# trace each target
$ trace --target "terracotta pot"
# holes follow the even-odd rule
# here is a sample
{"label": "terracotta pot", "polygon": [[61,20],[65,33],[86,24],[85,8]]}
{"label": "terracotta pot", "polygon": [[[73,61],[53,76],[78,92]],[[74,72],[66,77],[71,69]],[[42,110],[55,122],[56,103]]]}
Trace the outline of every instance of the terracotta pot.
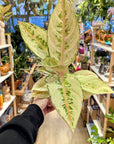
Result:
{"label": "terracotta pot", "polygon": [[22,81],[18,80],[14,82],[15,86],[15,91],[19,85],[22,84]]}
{"label": "terracotta pot", "polygon": [[[21,83],[22,85],[22,81],[18,80],[17,79],[14,83],[14,87],[16,91],[17,89],[17,88]],[[10,80],[8,83],[8,84],[12,90],[12,85]]]}

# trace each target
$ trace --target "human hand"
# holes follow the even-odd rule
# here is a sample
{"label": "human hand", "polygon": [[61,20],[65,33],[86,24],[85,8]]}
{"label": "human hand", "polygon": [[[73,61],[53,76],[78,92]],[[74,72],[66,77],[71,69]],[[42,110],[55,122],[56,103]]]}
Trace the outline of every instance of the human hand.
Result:
{"label": "human hand", "polygon": [[44,115],[45,115],[50,112],[54,110],[54,108],[50,99],[48,98],[49,99],[44,99],[34,98],[33,104],[37,104],[41,109]]}

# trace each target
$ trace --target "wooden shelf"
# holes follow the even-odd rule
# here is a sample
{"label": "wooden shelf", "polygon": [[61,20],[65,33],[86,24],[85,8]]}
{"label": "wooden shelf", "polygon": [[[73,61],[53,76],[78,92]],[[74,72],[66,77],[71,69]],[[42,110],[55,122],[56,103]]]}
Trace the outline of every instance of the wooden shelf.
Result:
{"label": "wooden shelf", "polygon": [[[100,74],[98,71],[99,69],[94,66],[90,66],[90,67],[92,70],[93,71],[97,74],[99,78],[103,80],[105,82],[109,82],[109,78],[104,76],[104,74]],[[110,84],[108,85],[113,86],[114,86],[114,78],[112,78],[113,82]]]}
{"label": "wooden shelf", "polygon": [[[107,45],[99,43],[97,43],[95,39],[96,31],[93,29],[92,43],[90,44],[92,45],[91,50],[91,58],[90,60],[91,64],[90,69],[91,67],[91,71],[95,72],[98,77],[103,81],[110,87],[114,87],[114,81],[113,72],[112,68],[114,64],[114,37],[112,40],[112,46]],[[109,74],[108,73],[106,78],[105,74],[100,74],[99,71],[99,67],[96,67],[94,64],[94,53],[95,53],[94,49],[98,49],[98,48],[102,49],[102,50],[110,52],[110,59]],[[97,96],[98,95],[94,95],[94,97],[96,101],[99,106],[101,111],[102,111],[104,115],[109,113],[110,96],[110,95],[111,94],[107,94],[106,107],[106,109],[103,104],[102,102],[101,104]],[[103,131],[102,128],[98,120],[93,120],[94,123],[98,129],[98,132],[99,136],[103,136],[104,138],[106,137],[107,129],[107,119],[108,118],[104,117],[104,127]],[[90,104],[90,98],[88,101],[88,106],[87,119],[87,123],[91,122],[89,121],[90,109],[91,107],[90,106],[91,102]]]}
{"label": "wooden shelf", "polygon": [[7,102],[4,102],[3,104],[3,108],[4,109],[0,110],[0,118],[9,106],[14,100],[16,97],[17,96],[11,96],[11,100]]}
{"label": "wooden shelf", "polygon": [[0,83],[2,83],[4,81],[14,73],[15,72],[9,71],[7,75],[3,76],[0,76]]}
{"label": "wooden shelf", "polygon": [[114,52],[114,50],[112,50],[112,46],[105,45],[98,43],[92,43],[92,45],[98,48],[100,48],[106,50],[110,52]]}
{"label": "wooden shelf", "polygon": [[98,95],[93,95],[93,96],[95,99],[100,108],[104,115],[106,114],[106,110],[102,102],[101,104],[97,96]]}
{"label": "wooden shelf", "polygon": [[88,106],[87,107],[90,113],[91,108],[92,107]]}
{"label": "wooden shelf", "polygon": [[[15,117],[17,112],[16,107],[16,101],[15,97],[17,97],[13,95],[15,95],[14,79],[14,77],[13,72],[14,74],[13,67],[14,67],[13,60],[13,53],[12,52],[13,48],[11,44],[11,35],[12,34],[8,33],[4,35],[6,35],[6,39],[7,43],[8,44],[0,45],[0,50],[7,48],[8,48],[9,59],[10,69],[10,71],[6,74],[8,75],[2,76],[0,74],[0,83],[4,82],[7,78],[11,77],[11,82],[12,90],[12,94],[13,96],[11,96],[11,100],[7,102],[3,103],[3,108],[4,109],[0,110],[0,116],[3,115],[3,114],[10,105],[12,102],[13,106],[14,115]],[[0,52],[0,61],[2,57],[1,53]]]}
{"label": "wooden shelf", "polygon": [[0,50],[3,49],[7,48],[11,46],[11,44],[7,44],[5,45],[0,45]]}

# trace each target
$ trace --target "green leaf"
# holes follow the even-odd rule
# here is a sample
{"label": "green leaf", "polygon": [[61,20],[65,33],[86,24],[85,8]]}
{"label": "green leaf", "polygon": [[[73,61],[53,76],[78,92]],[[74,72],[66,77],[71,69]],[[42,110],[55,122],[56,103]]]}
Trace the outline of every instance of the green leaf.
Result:
{"label": "green leaf", "polygon": [[11,14],[10,16],[4,17],[3,20],[5,23],[13,16]]}
{"label": "green leaf", "polygon": [[74,131],[76,127],[76,126],[81,110],[83,98],[83,94],[82,91],[80,84],[76,78],[73,74],[65,74],[64,76],[62,72],[60,75],[51,76],[47,77],[46,81],[48,86],[49,92],[51,99],[52,102],[54,106],[58,112],[63,118],[71,128]]}
{"label": "green leaf", "polygon": [[42,59],[43,59],[48,56],[48,52],[47,39],[47,31],[33,24],[24,22],[19,22],[19,26],[21,33],[22,36],[25,42],[31,51],[33,51],[36,55]]}
{"label": "green leaf", "polygon": [[98,132],[98,130],[96,126],[94,124],[91,128],[92,131],[95,131],[93,132],[91,132],[93,136],[97,136]]}
{"label": "green leaf", "polygon": [[44,58],[40,64],[42,66],[49,67],[53,67],[57,66],[57,62],[54,58],[48,57],[45,58],[45,60]]}
{"label": "green leaf", "polygon": [[8,13],[4,14],[5,18],[7,16],[12,16],[13,12],[6,12]]}
{"label": "green leaf", "polygon": [[66,0],[59,0],[57,5],[54,10],[51,16],[48,28],[48,42],[50,57],[51,57],[55,58],[58,63],[58,65],[64,66],[68,66],[69,65],[73,62],[78,51],[78,44],[80,37],[80,35],[78,23],[75,13],[70,3]]}
{"label": "green leaf", "polygon": [[93,140],[90,138],[87,140],[90,142]]}
{"label": "green leaf", "polygon": [[38,70],[38,72],[40,72],[44,74],[50,75],[51,74],[55,74],[57,73],[53,70],[45,67],[40,67],[36,70]]}
{"label": "green leaf", "polygon": [[11,5],[8,5],[6,6],[1,9],[1,14],[3,15],[11,9]]}
{"label": "green leaf", "polygon": [[36,91],[32,93],[31,97],[35,97],[43,99],[48,98],[49,98],[49,93],[47,91],[43,92],[36,92]]}
{"label": "green leaf", "polygon": [[43,92],[41,91],[45,92],[43,91],[48,91],[47,85],[45,81],[45,77],[44,77],[40,79],[34,84],[34,85],[32,89],[33,91],[38,92]]}
{"label": "green leaf", "polygon": [[114,93],[112,89],[110,87],[97,77],[98,76],[93,73],[93,72],[86,70],[82,70],[80,71],[79,71],[75,73],[74,74],[79,81],[81,85],[85,95],[84,98],[88,98],[93,94],[101,94]]}

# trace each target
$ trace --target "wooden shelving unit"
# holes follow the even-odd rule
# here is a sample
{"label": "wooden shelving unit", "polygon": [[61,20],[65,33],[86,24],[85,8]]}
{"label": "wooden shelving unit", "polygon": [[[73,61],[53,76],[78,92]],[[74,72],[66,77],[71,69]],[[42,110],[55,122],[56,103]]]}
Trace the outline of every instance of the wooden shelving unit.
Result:
{"label": "wooden shelving unit", "polygon": [[114,53],[114,51],[111,46],[105,45],[98,43],[92,43],[91,45],[96,47],[97,48],[101,48],[112,53],[113,51]]}
{"label": "wooden shelving unit", "polygon": [[103,104],[103,103],[100,102],[97,95],[93,95],[93,96],[95,99],[100,108],[104,115],[106,114],[106,110]]}
{"label": "wooden shelving unit", "polygon": [[[90,65],[91,71],[95,72],[100,79],[107,83],[107,85],[111,86],[109,87],[114,87],[114,78],[112,76],[113,70],[112,72],[112,67],[114,64],[114,39],[113,37],[112,46],[105,45],[98,43],[95,42],[95,31],[93,30],[92,44],[90,45],[92,45],[91,50],[91,67]],[[111,57],[110,62],[110,64],[109,77],[105,77],[104,75],[99,73],[98,68],[96,68],[96,66],[94,64],[94,59],[93,61],[94,55],[94,49],[98,49],[96,48],[100,48],[106,51],[110,52]],[[105,114],[109,114],[110,97],[110,94],[107,94],[106,107],[104,107],[103,103],[100,102],[97,95],[93,95],[94,98],[103,114],[104,114],[104,128],[102,132],[100,125],[99,127],[99,121],[97,120],[93,120],[93,124],[98,128],[98,132],[99,136],[101,136],[106,137],[107,123],[107,117],[106,119]],[[90,98],[88,101],[88,105],[87,120],[87,128],[90,135],[90,129],[91,129],[90,125],[92,124],[89,123],[90,107],[91,107],[90,104]]]}
{"label": "wooden shelving unit", "polygon": [[10,47],[11,47],[11,44],[6,44],[4,45],[0,45],[0,50],[3,49]]}
{"label": "wooden shelving unit", "polygon": [[10,65],[10,70],[7,75],[3,76],[0,76],[0,83],[4,82],[7,78],[11,77],[12,92],[11,93],[11,100],[7,102],[4,102],[3,104],[3,108],[4,109],[0,110],[0,117],[1,117],[10,105],[11,104],[13,103],[14,116],[16,116],[16,99],[14,85],[14,77],[13,72],[14,74],[13,69],[13,51],[12,47],[11,42],[10,34],[6,34],[7,39],[8,43],[9,44],[4,45],[0,45],[0,50],[7,48],[9,51]]}
{"label": "wooden shelving unit", "polygon": [[7,75],[3,76],[0,77],[0,83],[2,83],[4,81],[13,74],[13,71],[9,71]]}

